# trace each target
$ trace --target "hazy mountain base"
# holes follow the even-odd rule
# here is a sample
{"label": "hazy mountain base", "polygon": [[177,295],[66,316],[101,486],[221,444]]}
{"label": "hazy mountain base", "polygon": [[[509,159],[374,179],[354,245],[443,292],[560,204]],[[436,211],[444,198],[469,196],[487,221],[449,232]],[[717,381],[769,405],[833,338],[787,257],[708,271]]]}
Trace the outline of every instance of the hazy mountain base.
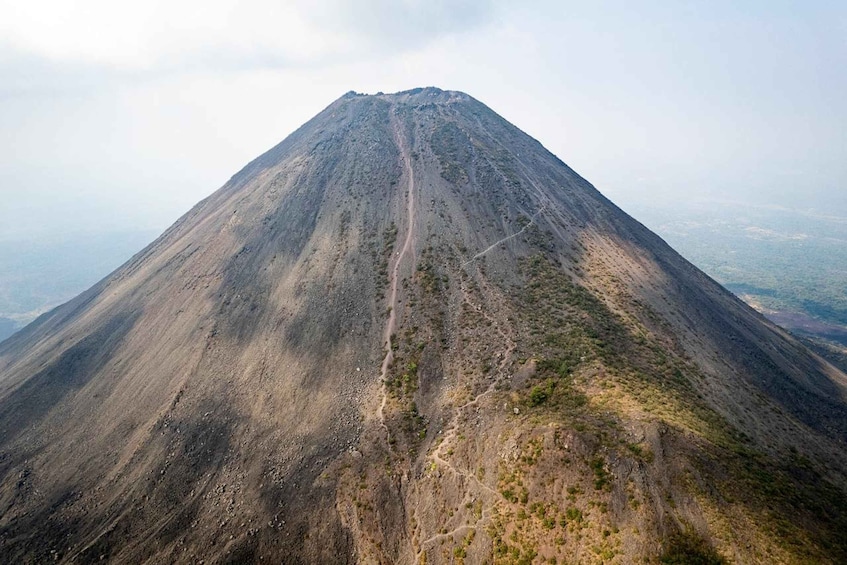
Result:
{"label": "hazy mountain base", "polygon": [[13,333],[19,329],[19,324],[14,320],[0,317],[0,341],[2,341],[13,334]]}
{"label": "hazy mountain base", "polygon": [[14,240],[0,241],[0,341],[4,340],[38,316],[74,297],[104,277],[156,237],[157,232],[142,230],[133,231],[96,233],[74,233],[51,237],[34,235],[27,240],[22,233]]}
{"label": "hazy mountain base", "polygon": [[[468,96],[429,89],[386,96],[345,96],[245,170],[108,279],[0,345],[0,551],[14,561],[211,562],[540,562],[722,562],[844,562],[845,378],[673,253],[532,140]],[[378,382],[385,319],[396,313],[393,362],[384,382]],[[411,233],[411,253],[399,254]]]}
{"label": "hazy mountain base", "polygon": [[786,208],[775,205],[715,200],[689,201],[675,199],[666,201],[633,202],[627,208],[665,239],[684,256],[782,327],[803,336],[826,340],[834,345],[847,346],[847,274],[842,267],[847,261],[847,218],[835,211],[822,212],[809,209]]}

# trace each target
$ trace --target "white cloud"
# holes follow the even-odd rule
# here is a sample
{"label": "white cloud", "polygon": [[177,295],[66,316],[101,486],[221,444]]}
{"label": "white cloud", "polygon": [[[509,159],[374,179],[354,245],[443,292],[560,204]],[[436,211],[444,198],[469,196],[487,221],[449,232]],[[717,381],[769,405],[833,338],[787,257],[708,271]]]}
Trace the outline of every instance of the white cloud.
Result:
{"label": "white cloud", "polygon": [[67,0],[0,0],[0,34],[8,48],[56,62],[98,66],[120,71],[164,70],[189,66],[295,66],[348,58],[383,50],[401,50],[418,46],[434,38],[478,25],[488,20],[494,8],[492,0],[400,0],[367,0],[354,3],[343,0],[291,0],[284,2],[261,0],[200,0],[125,2],[106,0],[71,1]]}

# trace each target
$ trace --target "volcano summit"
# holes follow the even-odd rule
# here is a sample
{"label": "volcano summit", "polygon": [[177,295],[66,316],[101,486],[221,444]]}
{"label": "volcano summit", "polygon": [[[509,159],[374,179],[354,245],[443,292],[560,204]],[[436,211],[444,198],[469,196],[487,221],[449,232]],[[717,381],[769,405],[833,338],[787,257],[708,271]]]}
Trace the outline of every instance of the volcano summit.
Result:
{"label": "volcano summit", "polygon": [[191,210],[147,248],[94,287],[0,343],[0,554],[5,562],[220,563],[757,563],[847,563],[847,377],[701,273],[530,137],[466,94],[425,88],[388,95],[346,94]]}

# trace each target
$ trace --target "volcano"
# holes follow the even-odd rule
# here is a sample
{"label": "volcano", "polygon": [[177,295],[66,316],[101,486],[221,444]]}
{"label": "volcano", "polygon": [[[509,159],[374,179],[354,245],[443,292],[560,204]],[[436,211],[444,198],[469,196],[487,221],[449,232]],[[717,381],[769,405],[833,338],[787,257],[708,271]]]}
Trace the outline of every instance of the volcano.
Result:
{"label": "volcano", "polygon": [[0,556],[7,563],[656,563],[846,563],[847,552],[847,377],[707,277],[526,134],[465,93],[426,88],[391,94],[346,94],[237,174],[123,266],[71,302],[50,311],[0,345]]}

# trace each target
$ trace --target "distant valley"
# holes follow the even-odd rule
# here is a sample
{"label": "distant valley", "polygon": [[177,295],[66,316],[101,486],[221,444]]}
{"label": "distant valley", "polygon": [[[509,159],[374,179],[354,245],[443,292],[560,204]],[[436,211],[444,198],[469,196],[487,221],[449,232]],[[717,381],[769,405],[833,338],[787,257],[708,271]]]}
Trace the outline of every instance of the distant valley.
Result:
{"label": "distant valley", "polygon": [[837,348],[847,348],[847,214],[826,214],[812,210],[794,210],[777,206],[753,205],[727,201],[676,201],[659,205],[629,205],[625,209],[665,239],[673,248],[771,320],[798,335],[823,341]]}
{"label": "distant valley", "polygon": [[159,233],[149,230],[134,230],[121,232],[100,232],[45,236],[28,239],[0,240],[0,342],[44,312],[69,300],[91,286],[123,263],[153,240]]}

